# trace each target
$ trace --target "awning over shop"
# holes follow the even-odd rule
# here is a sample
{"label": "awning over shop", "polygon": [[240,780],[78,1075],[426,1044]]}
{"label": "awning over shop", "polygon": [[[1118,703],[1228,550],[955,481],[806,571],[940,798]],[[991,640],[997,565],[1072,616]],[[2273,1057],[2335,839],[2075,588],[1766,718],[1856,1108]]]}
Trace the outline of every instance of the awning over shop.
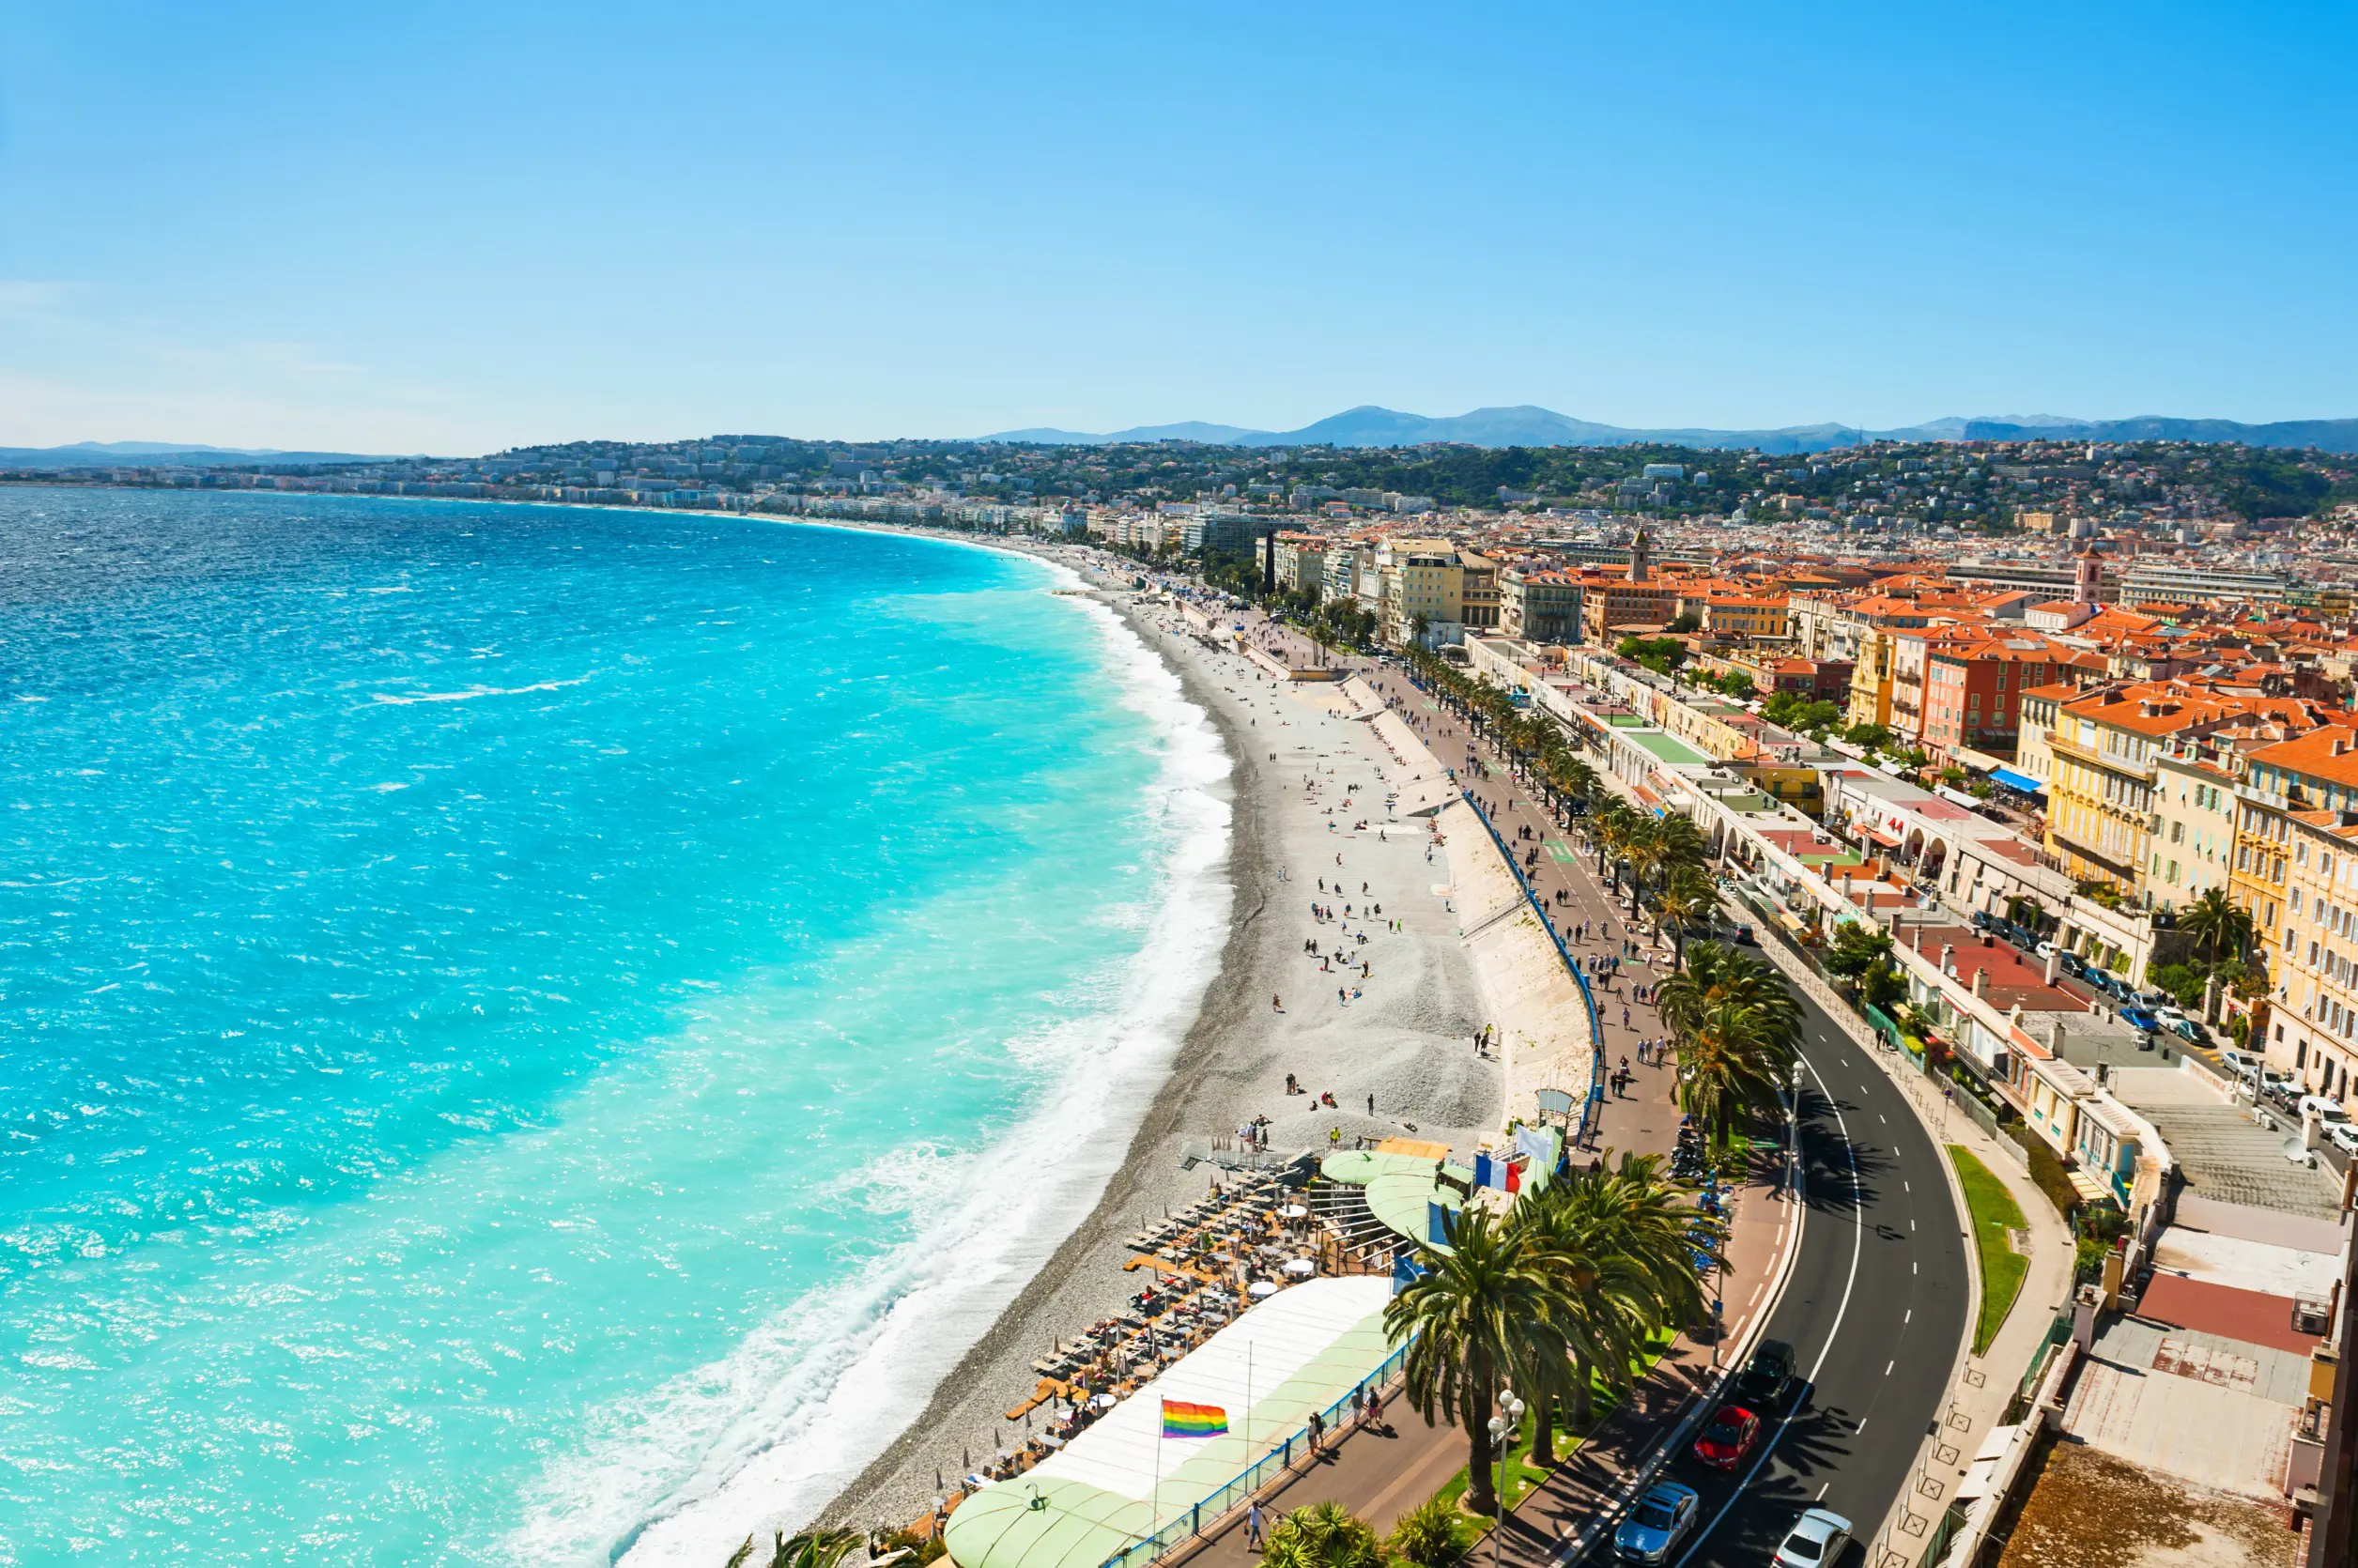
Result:
{"label": "awning over shop", "polygon": [[2011,768],[2001,767],[1992,771],[1991,776],[1994,781],[2008,788],[2026,793],[2044,793],[2046,787],[2042,781]]}
{"label": "awning over shop", "polygon": [[1864,836],[1871,840],[1887,848],[1897,850],[1902,847],[1902,841],[1897,836],[1873,826],[1869,826],[1864,829]]}
{"label": "awning over shop", "polygon": [[2109,1186],[2085,1170],[2077,1167],[2066,1172],[2073,1188],[2082,1198],[2094,1205],[2112,1204],[2118,1207],[2118,1200]]}

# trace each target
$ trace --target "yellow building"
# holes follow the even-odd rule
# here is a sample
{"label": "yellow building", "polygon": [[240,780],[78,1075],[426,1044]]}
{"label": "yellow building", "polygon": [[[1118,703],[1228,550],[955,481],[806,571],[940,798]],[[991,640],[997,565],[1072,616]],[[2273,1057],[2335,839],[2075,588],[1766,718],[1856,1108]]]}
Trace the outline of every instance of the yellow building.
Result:
{"label": "yellow building", "polygon": [[1756,596],[1713,595],[1705,599],[1701,619],[1703,630],[1713,637],[1781,640],[1790,638],[1788,601],[1784,594]]}
{"label": "yellow building", "polygon": [[2230,768],[2234,759],[2212,752],[2197,737],[2178,738],[2156,758],[2153,796],[2154,817],[2142,885],[2157,907],[2173,908],[2194,903],[2209,889],[2228,889],[2235,849],[2239,803]]}
{"label": "yellow building", "polygon": [[2329,1095],[2348,1104],[2353,1099],[2351,1075],[2358,1059],[2358,817],[2345,810],[2287,812],[2290,841],[2282,925],[2261,934],[2271,937],[2272,1007],[2262,1049],[2267,1063],[2301,1081],[2305,1092]]}
{"label": "yellow building", "polygon": [[1846,719],[1849,726],[1871,725],[1888,727],[1891,719],[1896,647],[1892,633],[1881,627],[1867,626],[1859,633]]}
{"label": "yellow building", "polygon": [[2237,903],[2254,918],[2256,945],[2270,960],[2269,1005],[2256,1014],[2253,1044],[2262,1046],[2272,1065],[2308,1073],[2310,1083],[2332,1082],[2331,1093],[2346,1098],[2349,1046],[2358,1023],[2349,1013],[2358,997],[2350,992],[2358,945],[2358,917],[2347,912],[2358,902],[2358,875],[2339,847],[2345,822],[2358,822],[2358,735],[2340,725],[2328,725],[2248,753],[2239,780],[2235,857],[2228,886]]}
{"label": "yellow building", "polygon": [[1395,646],[1404,646],[1417,639],[1419,625],[1452,638],[1463,624],[1462,573],[1456,547],[1446,539],[1386,539],[1379,548],[1379,568],[1383,592],[1384,637]]}
{"label": "yellow building", "polygon": [[2138,890],[2152,851],[2158,760],[2178,737],[2198,737],[2249,710],[2249,704],[2164,682],[2114,687],[2061,704],[2043,743],[2052,759],[2045,846],[2076,879],[2105,882],[2125,892]]}

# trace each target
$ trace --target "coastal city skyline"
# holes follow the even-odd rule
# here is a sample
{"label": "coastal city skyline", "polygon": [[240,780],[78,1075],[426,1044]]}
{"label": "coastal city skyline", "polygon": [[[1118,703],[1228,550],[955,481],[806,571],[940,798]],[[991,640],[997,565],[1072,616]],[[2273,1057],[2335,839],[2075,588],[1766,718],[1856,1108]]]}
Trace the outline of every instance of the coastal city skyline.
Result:
{"label": "coastal city skyline", "polygon": [[2358,7],[2336,5],[1349,6],[366,0],[0,0],[0,1568],[2358,1568]]}

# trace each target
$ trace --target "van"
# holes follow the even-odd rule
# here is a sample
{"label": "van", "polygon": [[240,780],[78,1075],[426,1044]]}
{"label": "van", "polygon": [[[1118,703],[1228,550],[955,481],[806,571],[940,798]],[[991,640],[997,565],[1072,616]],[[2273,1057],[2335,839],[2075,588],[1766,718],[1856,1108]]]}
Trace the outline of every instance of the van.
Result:
{"label": "van", "polygon": [[2295,1107],[2296,1114],[2305,1116],[2313,1113],[2328,1127],[2349,1123],[2350,1119],[2339,1100],[2330,1097],[2307,1093],[2302,1097]]}

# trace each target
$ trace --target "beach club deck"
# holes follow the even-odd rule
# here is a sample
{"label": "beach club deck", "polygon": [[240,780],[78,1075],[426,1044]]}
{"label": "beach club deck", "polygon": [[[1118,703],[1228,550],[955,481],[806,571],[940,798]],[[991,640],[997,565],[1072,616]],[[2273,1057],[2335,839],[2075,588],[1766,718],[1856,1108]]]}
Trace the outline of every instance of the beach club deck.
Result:
{"label": "beach club deck", "polygon": [[[1395,1355],[1381,1321],[1394,1286],[1385,1275],[1315,1279],[1284,1290],[1244,1313],[1050,1456],[1019,1477],[985,1485],[963,1501],[948,1520],[944,1538],[948,1556],[961,1568],[1094,1568],[1133,1558],[1141,1562],[1238,1506],[1302,1452],[1314,1410],[1333,1428],[1348,1418],[1352,1391],[1383,1382]],[[1163,1401],[1214,1407],[1225,1413],[1227,1432],[1202,1437],[1163,1436]]]}

